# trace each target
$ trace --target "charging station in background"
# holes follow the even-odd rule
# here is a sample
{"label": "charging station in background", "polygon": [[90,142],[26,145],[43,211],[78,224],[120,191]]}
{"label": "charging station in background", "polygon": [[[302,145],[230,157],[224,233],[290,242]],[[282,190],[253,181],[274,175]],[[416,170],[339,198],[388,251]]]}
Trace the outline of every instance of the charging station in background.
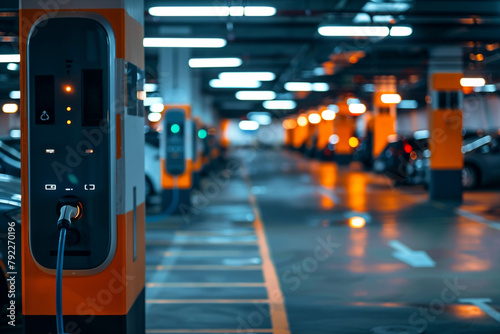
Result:
{"label": "charging station in background", "polygon": [[204,128],[200,118],[198,117],[193,117],[193,142],[193,155],[194,159],[193,164],[193,189],[200,189],[201,185],[201,175],[203,167],[203,142],[207,136],[207,132]]}
{"label": "charging station in background", "polygon": [[181,214],[189,211],[191,204],[191,194],[193,182],[193,137],[194,123],[190,117],[191,110],[189,106],[179,105],[181,106],[166,106],[164,113],[160,143],[160,157],[161,179],[163,191],[163,208],[170,214]]}
{"label": "charging station in background", "polygon": [[[81,8],[85,1],[67,1],[56,10],[42,9],[36,0],[22,0],[20,6],[21,35],[20,44],[21,49],[22,191],[22,274],[25,333],[56,333],[56,268],[62,268],[62,302],[63,330],[69,333],[145,333],[145,215],[144,192],[144,107],[142,102],[144,78],[143,31],[143,5],[141,1],[127,2],[126,8],[122,1],[102,0],[99,8]],[[77,208],[66,220],[64,252],[58,250],[59,231],[58,220],[64,208]],[[59,266],[58,255],[63,256],[63,267]]]}

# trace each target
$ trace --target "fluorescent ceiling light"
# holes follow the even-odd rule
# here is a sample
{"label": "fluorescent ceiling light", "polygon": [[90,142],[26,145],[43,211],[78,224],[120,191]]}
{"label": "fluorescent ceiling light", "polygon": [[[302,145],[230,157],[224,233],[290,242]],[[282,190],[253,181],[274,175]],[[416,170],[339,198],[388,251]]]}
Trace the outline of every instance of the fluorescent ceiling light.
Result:
{"label": "fluorescent ceiling light", "polygon": [[322,112],[321,117],[324,119],[322,120],[329,121],[334,120],[336,117],[336,112],[333,110],[330,109],[326,109]]}
{"label": "fluorescent ceiling light", "polygon": [[339,111],[339,107],[337,105],[333,104],[332,104],[328,106],[328,109],[334,111],[336,113],[340,112]]}
{"label": "fluorescent ceiling light", "polygon": [[147,83],[145,84],[144,85],[144,90],[147,92],[154,92],[158,90],[158,85],[156,84],[151,83]]}
{"label": "fluorescent ceiling light", "polygon": [[235,93],[235,95],[238,100],[255,100],[257,101],[272,100],[276,98],[276,93],[272,91],[240,91]]}
{"label": "fluorescent ceiling light", "polygon": [[250,80],[229,80],[214,79],[210,80],[209,85],[213,88],[260,88],[262,84],[261,83],[260,81]]}
{"label": "fluorescent ceiling light", "polygon": [[489,84],[482,87],[475,87],[474,90],[476,92],[486,92],[490,93],[498,91],[497,90],[496,85],[492,84]]}
{"label": "fluorescent ceiling light", "polygon": [[21,137],[21,130],[17,129],[14,129],[10,131],[10,137],[15,138],[17,139]]}
{"label": "fluorescent ceiling light", "polygon": [[247,114],[247,118],[253,121],[255,121],[259,123],[261,125],[267,125],[271,124],[272,120],[271,116],[269,113],[265,112],[251,112]]}
{"label": "fluorescent ceiling light", "polygon": [[388,27],[380,26],[322,26],[318,28],[319,34],[323,36],[332,37],[385,37],[389,35],[390,31]]}
{"label": "fluorescent ceiling light", "polygon": [[285,84],[285,90],[295,92],[299,91],[308,92],[313,91],[320,92],[324,92],[329,90],[329,85],[326,83],[318,83],[298,82],[289,82]]}
{"label": "fluorescent ceiling light", "polygon": [[312,86],[313,91],[318,92],[324,92],[329,91],[330,88],[328,83],[313,83]]}
{"label": "fluorescent ceiling light", "polygon": [[254,131],[258,129],[259,129],[260,126],[258,122],[251,120],[244,120],[239,122],[239,128],[244,131]]}
{"label": "fluorescent ceiling light", "polygon": [[390,31],[390,36],[397,37],[404,37],[409,36],[413,33],[413,29],[411,27],[407,26],[393,26]]}
{"label": "fluorescent ceiling light", "polygon": [[7,69],[11,71],[15,71],[19,70],[19,64],[15,63],[8,63],[7,65]]}
{"label": "fluorescent ceiling light", "polygon": [[296,102],[292,100],[276,100],[272,101],[267,101],[263,102],[263,105],[265,109],[272,110],[291,110],[296,108]]}
{"label": "fluorescent ceiling light", "polygon": [[149,8],[149,14],[153,16],[187,17],[216,17],[239,16],[272,16],[276,14],[276,8],[267,6],[223,6],[157,6]]}
{"label": "fluorescent ceiling light", "polygon": [[410,3],[404,2],[367,2],[363,7],[361,11],[366,12],[375,12],[379,13],[383,12],[394,13],[399,13],[407,11],[411,7]]}
{"label": "fluorescent ceiling light", "polygon": [[314,67],[313,74],[316,76],[322,76],[326,74],[326,72],[324,68],[322,67],[316,67],[315,69]]}
{"label": "fluorescent ceiling light", "polygon": [[189,60],[189,66],[192,68],[207,68],[228,67],[237,67],[241,66],[242,62],[241,58],[193,58]]}
{"label": "fluorescent ceiling light", "polygon": [[160,113],[150,113],[148,116],[148,120],[151,122],[156,123],[154,122],[159,122],[161,120],[162,116],[162,114]]}
{"label": "fluorescent ceiling light", "polygon": [[401,109],[417,109],[418,107],[418,102],[414,100],[403,100],[398,104],[398,108]]}
{"label": "fluorescent ceiling light", "polygon": [[18,54],[0,54],[0,63],[19,63],[20,61],[20,55]]}
{"label": "fluorescent ceiling light", "polygon": [[483,78],[462,78],[460,82],[462,87],[482,87],[486,85],[486,80]]}
{"label": "fluorescent ceiling light", "polygon": [[389,104],[399,104],[402,100],[401,96],[398,94],[383,94],[382,93],[381,98],[382,103]]}
{"label": "fluorescent ceiling light", "polygon": [[371,18],[369,14],[365,13],[359,13],[354,17],[353,22],[357,24],[367,23],[371,23]]}
{"label": "fluorescent ceiling light", "polygon": [[243,6],[231,6],[229,9],[229,15],[232,16],[243,16],[245,10]]}
{"label": "fluorescent ceiling light", "polygon": [[348,105],[355,104],[359,104],[361,103],[359,99],[355,98],[349,98],[347,99],[347,103]]}
{"label": "fluorescent ceiling light", "polygon": [[374,23],[388,23],[393,22],[394,18],[392,15],[374,15],[372,19]]}
{"label": "fluorescent ceiling light", "polygon": [[11,91],[9,94],[9,98],[12,99],[20,99],[21,96],[20,91]]}
{"label": "fluorescent ceiling light", "polygon": [[349,105],[349,110],[351,114],[355,114],[357,115],[365,113],[367,109],[365,105],[360,103],[356,103]]}
{"label": "fluorescent ceiling light", "polygon": [[144,43],[144,47],[168,47],[191,48],[219,48],[224,47],[227,43],[226,39],[218,38],[144,38],[143,45]]}
{"label": "fluorescent ceiling light", "polygon": [[310,113],[308,117],[308,121],[312,124],[319,124],[321,121],[321,116],[319,114],[315,113]]}
{"label": "fluorescent ceiling light", "polygon": [[275,80],[276,76],[274,73],[270,72],[223,72],[219,74],[219,79],[224,80],[244,80],[265,81],[271,81]]}
{"label": "fluorescent ceiling light", "polygon": [[163,99],[160,97],[149,97],[144,100],[144,106],[152,106],[154,104],[163,104]]}
{"label": "fluorescent ceiling light", "polygon": [[229,6],[159,6],[157,7],[151,7],[148,11],[150,15],[155,16],[179,16],[183,17],[188,16],[229,16],[230,10]]}
{"label": "fluorescent ceiling light", "polygon": [[2,106],[2,111],[5,113],[16,113],[18,110],[18,105],[15,103],[7,103]]}
{"label": "fluorescent ceiling light", "polygon": [[164,108],[164,107],[163,103],[156,103],[150,106],[150,111],[155,113],[159,113],[163,112]]}
{"label": "fluorescent ceiling light", "polygon": [[276,8],[267,6],[246,6],[245,9],[245,16],[272,16],[276,14]]}

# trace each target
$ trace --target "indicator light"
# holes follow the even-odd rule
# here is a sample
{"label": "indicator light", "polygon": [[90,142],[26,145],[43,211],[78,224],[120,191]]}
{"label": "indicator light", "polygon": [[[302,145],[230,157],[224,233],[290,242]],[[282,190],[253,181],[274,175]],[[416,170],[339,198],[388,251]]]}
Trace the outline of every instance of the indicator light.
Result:
{"label": "indicator light", "polygon": [[207,131],[204,129],[200,129],[198,132],[198,137],[201,139],[205,139],[207,136]]}
{"label": "indicator light", "polygon": [[54,154],[55,153],[55,149],[47,149],[44,151],[48,154]]}
{"label": "indicator light", "polygon": [[71,120],[67,120],[67,124],[69,125],[73,122]]}
{"label": "indicator light", "polygon": [[71,93],[73,89],[70,85],[66,85],[64,88],[65,91],[69,93],[70,91]]}
{"label": "indicator light", "polygon": [[72,110],[72,108],[68,106],[66,109],[68,112]]}
{"label": "indicator light", "polygon": [[173,134],[177,134],[180,130],[180,126],[177,124],[173,124],[171,127],[171,131]]}
{"label": "indicator light", "polygon": [[362,217],[351,217],[349,220],[349,225],[353,228],[361,228],[365,226],[366,224],[366,220]]}
{"label": "indicator light", "polygon": [[94,150],[92,149],[88,149],[84,152],[87,154],[93,154],[94,152]]}

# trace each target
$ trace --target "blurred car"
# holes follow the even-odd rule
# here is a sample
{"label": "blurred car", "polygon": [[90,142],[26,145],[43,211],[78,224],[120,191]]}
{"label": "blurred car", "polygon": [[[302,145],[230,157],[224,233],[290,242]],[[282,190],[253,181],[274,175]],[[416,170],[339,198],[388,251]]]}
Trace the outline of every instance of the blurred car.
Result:
{"label": "blurred car", "polygon": [[366,169],[370,169],[373,167],[374,161],[372,151],[373,149],[371,136],[367,136],[364,140],[362,140],[356,149],[354,153],[354,160],[360,162],[363,166]]}
{"label": "blurred car", "polygon": [[[0,312],[5,312],[8,299],[8,290],[10,285],[6,282],[8,277],[7,272],[12,270],[7,270],[9,265],[8,258],[8,240],[15,241],[15,270],[17,273],[15,281],[16,301],[16,309],[20,311],[21,295],[21,224],[21,183],[19,178],[4,174],[0,174]],[[9,227],[15,229],[14,237],[9,237]]]}
{"label": "blurred car", "polygon": [[[465,137],[461,152],[464,154],[464,167],[462,171],[462,185],[464,189],[470,190],[486,184],[500,182],[500,137],[496,136],[494,137],[489,135],[483,136],[474,135]],[[415,167],[418,173],[423,176],[423,181],[424,185],[428,186],[430,179],[430,150],[424,157],[415,161]]]}
{"label": "blurred car", "polygon": [[12,175],[20,178],[21,166],[20,139],[16,138],[8,137],[0,137],[0,173],[5,174]]}
{"label": "blurred car", "polygon": [[152,196],[161,194],[161,184],[160,161],[160,151],[159,153],[160,140],[158,132],[154,131],[145,133],[145,146],[144,150],[145,154],[145,187],[146,201]]}
{"label": "blurred car", "polygon": [[389,143],[374,161],[374,171],[385,175],[393,180],[395,184],[405,184],[412,183],[410,178],[408,178],[408,172],[413,170],[408,168],[412,160],[416,160],[419,155],[423,156],[425,151],[428,149],[428,141],[426,138],[418,139],[409,139],[403,138]]}

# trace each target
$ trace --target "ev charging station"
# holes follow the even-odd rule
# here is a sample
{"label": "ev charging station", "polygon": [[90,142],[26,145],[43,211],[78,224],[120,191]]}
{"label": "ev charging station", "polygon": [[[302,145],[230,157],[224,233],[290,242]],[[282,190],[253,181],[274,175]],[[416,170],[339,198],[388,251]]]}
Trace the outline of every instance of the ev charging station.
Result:
{"label": "ev charging station", "polygon": [[191,192],[193,183],[193,156],[195,151],[193,145],[193,133],[194,129],[193,122],[190,117],[190,110],[189,106],[167,106],[164,113],[162,128],[163,129],[160,141],[160,156],[161,176],[163,192],[163,204],[169,214],[181,214],[190,211]]}
{"label": "ev charging station", "polygon": [[141,100],[144,95],[143,14],[143,1],[114,0],[54,2],[54,8],[41,8],[40,2],[33,0],[20,0],[21,48],[22,193],[22,258],[23,310],[25,317],[25,333],[107,333],[111,330],[117,333],[145,333],[145,231],[144,172],[144,151],[144,108]]}

